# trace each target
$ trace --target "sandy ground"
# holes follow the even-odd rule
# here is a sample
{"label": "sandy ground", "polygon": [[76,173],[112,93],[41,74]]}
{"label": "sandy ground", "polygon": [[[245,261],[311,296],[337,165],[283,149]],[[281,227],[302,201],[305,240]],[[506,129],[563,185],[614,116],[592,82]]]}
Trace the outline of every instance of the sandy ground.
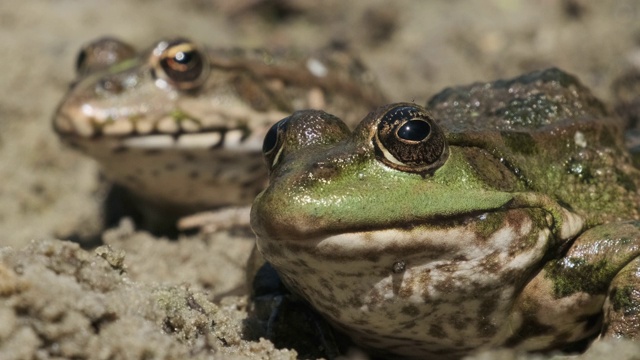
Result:
{"label": "sandy ground", "polygon": [[[243,270],[254,240],[244,232],[186,236],[171,241],[135,231],[129,222],[101,234],[101,207],[106,187],[94,162],[61,146],[51,130],[50,117],[73,77],[75,55],[82,44],[101,35],[115,35],[144,47],[159,37],[180,34],[208,44],[220,46],[277,47],[288,46],[315,48],[336,40],[354,48],[379,77],[381,85],[392,100],[422,102],[446,86],[513,76],[531,70],[555,65],[578,76],[599,96],[612,104],[611,82],[631,70],[640,68],[640,2],[633,0],[604,1],[558,0],[425,1],[253,0],[140,0],[87,1],[3,0],[0,4],[0,93],[0,308],[0,359],[94,358],[98,359],[241,358],[296,358],[296,351],[276,348],[266,340],[258,341],[247,325]],[[616,358],[631,358],[640,351],[636,344],[602,344],[593,347],[592,358],[616,353]],[[516,358],[510,351],[479,355],[483,358]]]}

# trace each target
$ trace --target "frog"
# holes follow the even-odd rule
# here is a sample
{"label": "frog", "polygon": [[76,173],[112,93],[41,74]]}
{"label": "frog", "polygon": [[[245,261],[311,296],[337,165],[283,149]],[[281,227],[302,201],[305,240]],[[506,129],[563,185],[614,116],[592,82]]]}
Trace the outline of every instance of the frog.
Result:
{"label": "frog", "polygon": [[97,161],[106,177],[125,191],[141,214],[143,227],[162,230],[171,227],[186,215],[217,209],[230,209],[223,221],[232,221],[236,209],[244,211],[248,225],[248,209],[253,198],[266,185],[267,173],[262,161],[261,148],[263,136],[273,123],[295,110],[309,108],[327,109],[357,123],[361,111],[368,111],[385,102],[375,78],[358,57],[343,46],[331,46],[315,51],[292,49],[268,50],[233,47],[207,47],[185,37],[162,38],[142,51],[116,37],[102,37],[82,46],[76,61],[77,77],[58,106],[53,117],[53,129],[64,143]]}
{"label": "frog", "polygon": [[263,154],[269,169],[269,185],[255,198],[251,212],[251,227],[256,234],[256,248],[276,272],[286,288],[320,314],[338,332],[375,357],[422,359],[456,359],[488,349],[507,348],[525,352],[584,351],[594,339],[619,338],[640,339],[640,171],[633,166],[624,143],[624,121],[612,114],[575,76],[554,67],[507,79],[448,88],[433,96],[424,106],[411,102],[386,104],[367,114],[353,130],[337,117],[321,111],[298,111],[274,124],[264,139]]}

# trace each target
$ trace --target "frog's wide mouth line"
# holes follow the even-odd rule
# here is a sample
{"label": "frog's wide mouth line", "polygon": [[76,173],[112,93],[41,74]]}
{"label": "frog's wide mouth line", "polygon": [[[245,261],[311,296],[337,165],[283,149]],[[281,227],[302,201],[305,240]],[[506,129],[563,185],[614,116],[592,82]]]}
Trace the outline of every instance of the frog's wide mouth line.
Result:
{"label": "frog's wide mouth line", "polygon": [[275,231],[269,226],[273,224],[267,224],[266,233],[276,236],[262,236],[259,232],[257,237],[268,239],[268,241],[283,241],[311,246],[328,238],[348,234],[365,236],[374,232],[394,231],[408,233],[414,232],[418,229],[427,227],[432,230],[444,230],[468,226],[472,223],[477,223],[485,221],[489,214],[508,213],[522,208],[512,207],[507,206],[471,211],[453,215],[438,215],[425,217],[421,219],[415,219],[409,222],[405,219],[383,222],[364,222],[356,224],[330,224],[324,225],[322,221],[314,221],[312,226],[290,221],[283,231]]}
{"label": "frog's wide mouth line", "polygon": [[91,136],[85,136],[81,134],[55,129],[65,138],[72,142],[81,142],[88,145],[103,142],[109,142],[110,146],[120,150],[129,148],[146,150],[187,149],[205,149],[209,150],[220,149],[251,151],[260,151],[262,144],[245,126],[240,128],[225,128],[203,129],[196,132],[181,131],[175,132],[167,132],[155,131],[144,134],[134,132],[118,134],[113,134],[103,128],[95,128]]}
{"label": "frog's wide mouth line", "polygon": [[447,254],[462,252],[490,243],[495,247],[510,246],[511,239],[522,239],[529,237],[531,241],[519,242],[515,246],[534,245],[541,234],[550,235],[550,229],[533,217],[529,217],[524,222],[522,218],[524,208],[505,208],[492,211],[480,211],[453,216],[441,217],[410,226],[402,225],[378,227],[356,228],[348,230],[310,234],[303,236],[281,238],[258,235],[259,248],[268,249],[276,258],[283,248],[293,253],[305,253],[312,252],[314,257],[323,260],[342,262],[354,259],[366,259],[377,262],[381,257],[411,258],[420,253],[429,258],[436,260]]}
{"label": "frog's wide mouth line", "polygon": [[[178,149],[216,149],[220,148],[231,149],[247,149],[251,143],[246,141],[248,137],[246,133],[243,129],[234,129],[230,130],[222,130],[192,133],[172,134],[159,134],[139,135],[122,138],[119,145],[128,148],[151,149],[167,149],[171,148]],[[260,150],[258,145],[255,150]]]}

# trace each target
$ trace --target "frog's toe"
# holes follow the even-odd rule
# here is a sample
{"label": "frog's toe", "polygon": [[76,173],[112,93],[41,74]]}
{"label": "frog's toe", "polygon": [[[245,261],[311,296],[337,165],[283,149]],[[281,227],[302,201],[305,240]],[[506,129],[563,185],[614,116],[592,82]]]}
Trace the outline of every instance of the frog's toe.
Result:
{"label": "frog's toe", "polygon": [[609,288],[607,300],[604,306],[604,326],[601,334],[603,338],[624,338],[636,340],[640,340],[640,257],[636,257],[619,272],[614,279]]}

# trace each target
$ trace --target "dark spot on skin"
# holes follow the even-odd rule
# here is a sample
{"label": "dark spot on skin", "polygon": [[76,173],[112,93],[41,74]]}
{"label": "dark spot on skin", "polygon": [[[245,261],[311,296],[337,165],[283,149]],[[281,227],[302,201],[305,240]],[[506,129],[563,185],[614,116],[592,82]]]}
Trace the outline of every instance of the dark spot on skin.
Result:
{"label": "dark spot on skin", "polygon": [[617,181],[619,185],[629,192],[633,192],[634,194],[637,190],[637,188],[633,178],[627,173],[623,172],[616,168],[615,171]]}
{"label": "dark spot on skin", "polygon": [[162,152],[162,150],[158,149],[149,149],[144,151],[144,155],[151,156],[156,156],[161,154]]}
{"label": "dark spot on skin", "polygon": [[350,289],[351,284],[343,283],[345,282],[342,282],[335,284],[335,286],[338,289],[342,290],[346,290]]}
{"label": "dark spot on skin", "polygon": [[311,171],[314,179],[331,179],[338,175],[339,167],[332,163],[320,162],[316,162],[311,165]]}
{"label": "dark spot on skin", "polygon": [[479,311],[478,315],[482,318],[488,319],[493,313],[496,310],[497,304],[496,300],[492,298],[490,299],[486,299],[480,304]]}
{"label": "dark spot on skin", "polygon": [[501,132],[502,138],[506,145],[513,153],[517,153],[525,155],[534,155],[538,153],[537,142],[533,138],[530,133],[524,132],[506,132]]}
{"label": "dark spot on skin", "polygon": [[590,294],[604,294],[606,291],[615,272],[611,267],[605,258],[594,263],[589,263],[584,259],[576,257],[569,257],[550,261],[545,267],[546,272],[545,277],[551,279],[554,285],[554,294],[556,298],[565,297],[580,291]]}
{"label": "dark spot on skin", "polygon": [[319,282],[321,286],[331,293],[333,288],[332,284],[328,280],[323,278],[322,280],[321,278]]}
{"label": "dark spot on skin", "polygon": [[455,329],[460,330],[466,329],[469,325],[473,323],[472,319],[471,319],[463,314],[457,313],[456,314],[452,314],[452,315],[449,320],[449,322]]}
{"label": "dark spot on skin", "polygon": [[190,153],[184,153],[183,152],[182,157],[185,162],[190,162],[188,163],[194,162],[197,158],[196,156]]}
{"label": "dark spot on skin", "polygon": [[488,338],[493,337],[497,333],[498,329],[495,325],[491,323],[490,318],[486,317],[480,317],[477,326],[476,330],[479,334],[483,334],[483,336]]}
{"label": "dark spot on skin", "polygon": [[634,286],[625,286],[621,287],[615,287],[611,289],[609,297],[611,300],[613,308],[616,312],[622,311],[625,316],[632,316],[637,314],[640,309],[638,305],[635,300],[640,294],[633,294],[638,292]]}
{"label": "dark spot on skin", "polygon": [[514,347],[526,340],[539,336],[551,334],[555,333],[555,328],[551,326],[542,324],[538,322],[534,314],[529,313],[525,313],[523,316],[523,322],[521,326],[514,332],[512,336],[505,341],[504,345],[507,347]]}
{"label": "dark spot on skin", "polygon": [[192,170],[194,171],[189,172],[188,177],[191,179],[196,179],[200,177],[200,173],[196,170]]}
{"label": "dark spot on skin", "polygon": [[406,305],[408,306],[404,306],[401,310],[402,313],[411,316],[418,316],[420,313],[419,309],[414,305]]}
{"label": "dark spot on skin", "polygon": [[446,338],[447,336],[446,332],[444,330],[440,325],[436,324],[432,324],[429,328],[429,335],[430,335],[435,338],[442,339]]}
{"label": "dark spot on skin", "polygon": [[129,148],[122,146],[118,146],[112,149],[112,153],[116,154],[120,154],[127,153],[129,150]]}
{"label": "dark spot on skin", "polygon": [[[455,284],[453,277],[450,275],[443,281],[437,282],[438,283],[434,284],[434,288],[439,291],[444,293],[448,293],[455,289],[454,282]],[[458,266],[455,266],[455,271],[451,271],[447,269],[451,267],[449,266],[443,266],[444,269],[440,270],[445,274],[453,274],[457,271]]]}

